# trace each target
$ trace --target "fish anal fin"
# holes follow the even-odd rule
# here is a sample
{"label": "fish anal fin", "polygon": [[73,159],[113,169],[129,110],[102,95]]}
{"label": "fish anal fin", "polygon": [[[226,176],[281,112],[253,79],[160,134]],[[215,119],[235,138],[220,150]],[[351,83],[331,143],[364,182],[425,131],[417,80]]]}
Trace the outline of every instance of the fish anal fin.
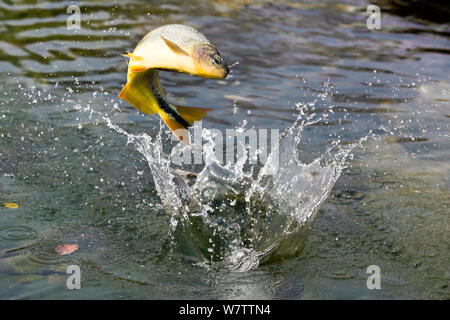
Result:
{"label": "fish anal fin", "polygon": [[167,39],[162,36],[161,37],[162,39],[166,44],[172,51],[173,52],[178,55],[184,55],[188,56],[189,54],[176,44],[173,42]]}
{"label": "fish anal fin", "polygon": [[192,107],[182,106],[175,106],[177,113],[190,125],[191,125],[196,121],[198,121],[202,119],[207,113],[208,112],[213,110],[209,108]]}

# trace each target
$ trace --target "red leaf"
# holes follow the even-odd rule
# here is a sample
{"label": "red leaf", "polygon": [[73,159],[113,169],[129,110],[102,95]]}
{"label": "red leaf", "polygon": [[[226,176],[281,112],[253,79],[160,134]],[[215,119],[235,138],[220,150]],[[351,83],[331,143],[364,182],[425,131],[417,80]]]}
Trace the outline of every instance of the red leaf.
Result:
{"label": "red leaf", "polygon": [[77,244],[64,244],[62,245],[58,245],[55,249],[56,252],[61,255],[65,255],[70,254],[74,252],[79,249],[79,245]]}

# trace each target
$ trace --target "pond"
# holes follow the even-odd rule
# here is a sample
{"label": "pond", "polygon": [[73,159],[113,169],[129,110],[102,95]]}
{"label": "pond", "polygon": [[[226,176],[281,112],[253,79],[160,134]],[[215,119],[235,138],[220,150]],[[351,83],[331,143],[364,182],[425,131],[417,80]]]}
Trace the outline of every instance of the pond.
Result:
{"label": "pond", "polygon": [[[0,0],[0,266],[0,299],[449,299],[450,223],[450,153],[449,132],[450,58],[450,22],[398,13],[389,1],[381,2],[381,29],[369,30],[366,26],[368,1],[268,1],[264,0],[122,1],[66,1]],[[117,97],[126,80],[127,60],[122,54],[132,51],[142,37],[157,26],[173,23],[187,24],[203,32],[219,50],[232,71],[225,80],[211,80],[173,72],[159,72],[169,100],[177,104],[213,108],[201,122],[204,151],[211,152],[211,130],[269,130],[278,130],[280,136],[278,171],[272,175],[259,175],[264,166],[239,162],[221,165],[207,153],[201,165],[172,166],[170,154],[184,147],[173,140],[159,117],[143,114]],[[67,290],[68,266],[77,265],[81,271],[81,290]],[[81,10],[80,29],[67,28],[68,6],[77,5]],[[368,289],[369,265],[379,267],[381,289]],[[80,245],[78,250],[68,255],[59,255],[54,248],[64,243]]]}

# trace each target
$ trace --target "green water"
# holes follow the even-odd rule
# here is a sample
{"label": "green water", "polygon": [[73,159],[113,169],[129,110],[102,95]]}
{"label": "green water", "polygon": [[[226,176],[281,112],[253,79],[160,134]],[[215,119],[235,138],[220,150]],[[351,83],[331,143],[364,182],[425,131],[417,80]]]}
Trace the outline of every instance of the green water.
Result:
{"label": "green water", "polygon": [[[0,1],[0,203],[15,202],[19,209],[0,207],[0,299],[163,299],[449,299],[450,223],[449,98],[449,25],[383,13],[381,30],[371,31],[366,28],[365,1],[281,1],[274,3],[267,1],[77,1],[81,9],[81,30],[66,30],[68,1]],[[347,158],[346,167],[318,212],[301,253],[288,259],[277,259],[242,273],[201,263],[184,249],[183,234],[173,234],[168,212],[163,207],[146,160],[133,144],[127,144],[127,137],[109,128],[100,114],[107,115],[116,125],[130,133],[154,136],[159,132],[159,119],[142,114],[116,97],[126,80],[126,60],[120,55],[133,49],[144,33],[165,23],[185,23],[199,28],[218,48],[229,65],[237,62],[230,79],[217,81],[173,73],[160,73],[169,99],[178,104],[214,108],[203,122],[203,127],[225,129],[238,127],[245,119],[248,127],[285,129],[297,119],[296,103],[309,104],[308,113],[324,115],[319,122],[305,128],[298,153],[306,163],[319,157],[335,138],[342,147],[366,137]],[[82,273],[82,290],[67,290],[68,265],[79,265]],[[381,268],[381,290],[368,290],[366,269],[373,264]],[[54,249],[61,243],[78,243],[81,249],[70,255],[58,256]]]}

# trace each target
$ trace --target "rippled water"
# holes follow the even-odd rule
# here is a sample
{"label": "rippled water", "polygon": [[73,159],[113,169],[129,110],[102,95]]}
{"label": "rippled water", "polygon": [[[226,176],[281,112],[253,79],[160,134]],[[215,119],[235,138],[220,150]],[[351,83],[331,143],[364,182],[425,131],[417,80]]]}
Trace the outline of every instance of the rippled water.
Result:
{"label": "rippled water", "polygon": [[[449,23],[397,16],[382,11],[382,30],[371,31],[366,28],[365,1],[277,1],[184,1],[160,2],[136,1],[116,2],[106,1],[74,2],[82,8],[81,30],[66,30],[68,1],[4,1],[0,1],[0,63],[2,92],[0,102],[0,201],[18,203],[19,209],[0,208],[0,298],[248,298],[308,299],[313,298],[449,298],[449,142]],[[219,49],[229,65],[236,62],[230,79],[214,81],[173,73],[161,73],[163,84],[174,103],[214,108],[202,123],[206,137],[209,129],[250,128],[296,129],[284,145],[291,154],[285,159],[298,159],[292,167],[282,160],[279,175],[270,181],[244,175],[244,169],[229,167],[230,183],[215,183],[211,190],[229,190],[225,197],[205,195],[203,187],[220,168],[220,177],[227,177],[221,167],[186,168],[199,173],[197,184],[173,168],[160,166],[151,159],[158,156],[164,160],[174,147],[156,118],[144,115],[116,97],[126,79],[126,61],[121,54],[132,50],[144,33],[164,23],[185,23],[199,28]],[[82,290],[66,290],[66,269],[72,263],[82,267]],[[380,265],[382,290],[367,290],[367,266]],[[62,243],[79,243],[80,249],[72,255],[58,257],[53,248]],[[198,205],[178,212],[169,198],[182,192],[181,200]],[[287,227],[286,217],[295,211],[309,223]],[[166,174],[177,176],[176,184],[164,178]],[[238,219],[239,232],[234,232],[233,219]],[[295,180],[291,188],[282,188]]]}

